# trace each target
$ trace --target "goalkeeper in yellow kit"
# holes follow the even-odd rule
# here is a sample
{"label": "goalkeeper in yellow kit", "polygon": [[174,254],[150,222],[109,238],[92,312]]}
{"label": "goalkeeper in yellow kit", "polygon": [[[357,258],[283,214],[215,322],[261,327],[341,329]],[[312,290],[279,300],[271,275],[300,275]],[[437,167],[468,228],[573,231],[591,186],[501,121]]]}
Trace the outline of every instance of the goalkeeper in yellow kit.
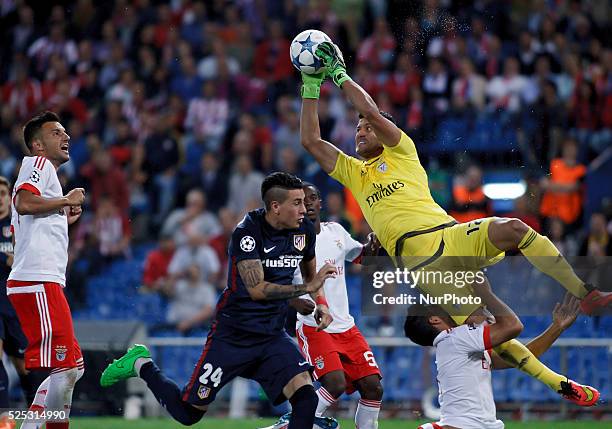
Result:
{"label": "goalkeeper in yellow kit", "polygon": [[[502,260],[505,251],[518,249],[536,268],[554,278],[573,295],[581,299],[582,311],[589,314],[612,303],[612,293],[601,292],[579,279],[571,267],[549,239],[539,234],[518,219],[492,217],[459,224],[432,199],[428,186],[427,175],[419,160],[414,143],[394,122],[390,115],[380,111],[370,95],[349,77],[340,51],[336,45],[326,42],[319,45],[316,54],[326,65],[326,73],[314,75],[303,74],[301,125],[301,140],[303,145],[329,175],[347,187],[357,200],[366,219],[388,253],[400,263],[412,269],[441,270],[451,261],[453,268],[474,271]],[[359,113],[355,139],[356,151],[361,160],[346,154],[330,143],[321,139],[317,111],[320,86],[326,77],[330,77]],[[536,378],[567,399],[580,405],[591,406],[597,402],[599,394],[596,389],[576,383],[544,366],[529,350],[515,339],[495,348],[496,352],[511,365]],[[440,305],[459,323],[471,322],[474,316],[483,316],[482,307],[476,304],[460,305]],[[420,284],[419,288],[427,294],[440,295],[434,285]],[[453,289],[454,295],[471,295],[471,288]]]}

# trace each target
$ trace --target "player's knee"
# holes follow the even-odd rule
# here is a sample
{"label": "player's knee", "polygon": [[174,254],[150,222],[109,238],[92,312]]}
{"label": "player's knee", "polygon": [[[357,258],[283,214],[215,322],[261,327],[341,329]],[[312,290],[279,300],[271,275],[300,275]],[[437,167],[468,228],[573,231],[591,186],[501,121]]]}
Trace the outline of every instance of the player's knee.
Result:
{"label": "player's knee", "polygon": [[318,397],[312,385],[310,383],[299,388],[292,396],[289,400],[292,407],[292,411],[294,415],[303,416],[314,415],[318,404]]}
{"label": "player's knee", "polygon": [[76,383],[78,380],[78,371],[77,367],[74,367],[62,372],[66,385],[69,386],[73,387]]}
{"label": "player's knee", "polygon": [[374,380],[369,380],[365,382],[360,385],[360,394],[362,399],[373,400],[378,401],[382,400],[384,391],[379,379]]}
{"label": "player's knee", "polygon": [[324,378],[322,384],[325,389],[333,398],[337,398],[341,396],[345,392],[347,387],[345,378],[342,372],[338,371],[338,374],[328,373]]}

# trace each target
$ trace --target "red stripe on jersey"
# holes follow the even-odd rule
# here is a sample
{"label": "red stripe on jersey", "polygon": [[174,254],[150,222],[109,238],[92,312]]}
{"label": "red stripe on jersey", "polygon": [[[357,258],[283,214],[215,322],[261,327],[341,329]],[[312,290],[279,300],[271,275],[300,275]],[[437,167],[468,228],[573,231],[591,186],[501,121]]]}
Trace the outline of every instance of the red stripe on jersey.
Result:
{"label": "red stripe on jersey", "polygon": [[485,325],[484,328],[483,334],[483,338],[485,350],[491,349],[492,347],[490,333],[490,329],[489,325]]}
{"label": "red stripe on jersey", "polygon": [[19,186],[15,192],[15,196],[20,190],[24,189],[38,196],[42,195],[41,194],[40,190],[30,183],[24,183]]}
{"label": "red stripe on jersey", "polygon": [[213,341],[213,336],[216,329],[216,321],[212,326],[212,327],[207,337],[207,340],[205,346],[198,362],[193,372],[190,380],[188,386],[183,395],[183,401],[187,401],[189,397],[191,390],[192,390],[198,375],[201,366],[210,348]]}
{"label": "red stripe on jersey", "polygon": [[34,165],[34,167],[40,170],[41,169],[42,157],[38,156],[37,155]]}

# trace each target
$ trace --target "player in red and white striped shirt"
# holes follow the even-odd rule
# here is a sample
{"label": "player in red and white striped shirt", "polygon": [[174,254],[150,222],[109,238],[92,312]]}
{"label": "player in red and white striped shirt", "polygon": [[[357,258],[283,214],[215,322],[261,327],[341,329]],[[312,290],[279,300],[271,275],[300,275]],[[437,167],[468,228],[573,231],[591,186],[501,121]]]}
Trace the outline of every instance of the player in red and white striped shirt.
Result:
{"label": "player in red and white striped shirt", "polygon": [[[64,195],[56,172],[60,165],[69,160],[69,137],[56,114],[51,112],[45,112],[29,120],[23,129],[25,145],[32,156],[24,157],[14,189],[11,225],[14,231],[14,260],[7,285],[7,294],[16,311],[24,332],[29,342],[25,354],[26,369],[51,368],[51,374],[41,385],[30,409],[39,411],[43,409],[65,411],[66,421],[46,421],[46,429],[63,429],[69,427],[68,419],[74,386],[84,371],[82,354],[74,333],[70,310],[63,291],[68,254],[68,226],[79,219],[84,198],[84,189],[76,188]],[[31,422],[23,423],[22,429],[40,428],[41,423]]]}

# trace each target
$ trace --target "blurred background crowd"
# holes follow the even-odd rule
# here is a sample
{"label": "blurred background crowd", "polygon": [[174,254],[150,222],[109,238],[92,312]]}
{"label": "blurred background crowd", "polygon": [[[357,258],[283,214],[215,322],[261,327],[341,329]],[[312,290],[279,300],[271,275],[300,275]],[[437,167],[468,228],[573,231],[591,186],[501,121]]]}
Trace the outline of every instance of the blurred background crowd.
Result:
{"label": "blurred background crowd", "polygon": [[[138,271],[139,293],[160,294],[166,314],[150,326],[154,329],[187,332],[206,323],[213,311],[217,292],[225,286],[227,260],[226,247],[233,228],[246,211],[260,206],[259,188],[265,174],[275,170],[289,171],[321,187],[326,219],[338,221],[359,238],[369,231],[352,197],[322,171],[301,146],[299,134],[299,75],[289,61],[289,43],[304,28],[322,29],[343,49],[350,73],[414,140],[429,174],[434,198],[460,221],[510,213],[547,235],[568,255],[608,256],[612,253],[610,181],[587,181],[590,172],[610,174],[612,137],[612,49],[607,1],[544,0],[522,1],[296,0],[118,1],[99,3],[89,0],[32,3],[19,0],[1,0],[0,5],[0,100],[0,174],[14,181],[22,158],[21,127],[26,119],[45,108],[59,113],[70,135],[71,161],[59,171],[65,190],[81,185],[87,189],[87,208],[78,226],[72,228],[68,288],[73,308],[108,316],[90,279],[126,260],[114,276],[119,280],[127,267],[145,267]],[[325,84],[320,102],[321,136],[353,155],[356,114],[332,84]],[[494,204],[482,189],[488,177],[510,172],[527,190],[508,204]]]}

